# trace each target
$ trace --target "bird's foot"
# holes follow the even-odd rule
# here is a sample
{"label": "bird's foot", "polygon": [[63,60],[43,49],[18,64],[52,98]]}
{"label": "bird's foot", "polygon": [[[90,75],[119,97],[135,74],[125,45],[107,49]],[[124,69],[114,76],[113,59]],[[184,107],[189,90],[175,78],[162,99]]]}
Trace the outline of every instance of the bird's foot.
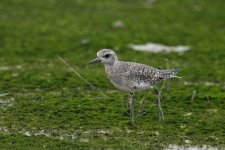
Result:
{"label": "bird's foot", "polygon": [[162,112],[160,112],[159,115],[159,121],[163,121],[164,120],[164,116]]}
{"label": "bird's foot", "polygon": [[130,126],[133,127],[134,125],[134,120],[130,121]]}

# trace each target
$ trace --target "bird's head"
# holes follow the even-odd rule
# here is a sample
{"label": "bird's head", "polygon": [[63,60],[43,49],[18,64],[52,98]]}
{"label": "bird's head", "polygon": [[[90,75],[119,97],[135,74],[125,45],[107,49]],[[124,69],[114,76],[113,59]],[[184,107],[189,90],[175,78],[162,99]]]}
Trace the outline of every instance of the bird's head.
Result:
{"label": "bird's head", "polygon": [[114,62],[118,60],[116,53],[112,50],[110,49],[103,49],[97,52],[97,58],[93,60],[90,62],[88,63],[91,64],[98,63],[100,62],[104,64],[105,65],[110,65],[114,64]]}

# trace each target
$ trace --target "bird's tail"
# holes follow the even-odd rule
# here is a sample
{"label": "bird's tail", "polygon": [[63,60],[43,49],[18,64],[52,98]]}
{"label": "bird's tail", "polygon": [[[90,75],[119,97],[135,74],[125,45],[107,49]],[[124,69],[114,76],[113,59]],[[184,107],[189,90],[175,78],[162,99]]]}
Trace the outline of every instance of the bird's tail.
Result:
{"label": "bird's tail", "polygon": [[169,71],[172,73],[166,78],[183,78],[175,75],[175,74],[181,70],[179,68],[175,68]]}
{"label": "bird's tail", "polygon": [[177,68],[174,69],[170,70],[164,70],[160,76],[159,79],[160,79],[163,80],[161,79],[172,78],[183,78],[175,75],[175,74],[181,70]]}
{"label": "bird's tail", "polygon": [[180,71],[180,69],[179,68],[175,68],[171,70],[172,73],[176,73]]}

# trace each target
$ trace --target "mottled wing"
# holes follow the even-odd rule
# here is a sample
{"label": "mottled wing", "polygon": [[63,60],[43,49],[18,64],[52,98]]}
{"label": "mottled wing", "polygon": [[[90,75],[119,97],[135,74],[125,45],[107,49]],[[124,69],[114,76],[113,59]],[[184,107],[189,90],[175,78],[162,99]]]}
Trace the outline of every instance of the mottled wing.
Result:
{"label": "mottled wing", "polygon": [[128,66],[125,68],[129,68],[126,72],[124,76],[125,76],[126,80],[132,81],[138,84],[143,84],[143,83],[147,84],[152,85],[159,80],[160,72],[160,70],[154,68],[143,64],[134,63],[130,62],[125,62],[124,65]]}
{"label": "mottled wing", "polygon": [[159,82],[164,79],[168,78],[177,77],[177,76],[173,75],[180,70],[176,69],[170,70],[162,70],[151,67],[143,64],[133,63],[126,63],[125,61],[126,68],[129,68],[129,71],[126,71],[125,78],[127,78],[127,80],[133,81],[139,84],[146,84],[153,85],[158,82]]}

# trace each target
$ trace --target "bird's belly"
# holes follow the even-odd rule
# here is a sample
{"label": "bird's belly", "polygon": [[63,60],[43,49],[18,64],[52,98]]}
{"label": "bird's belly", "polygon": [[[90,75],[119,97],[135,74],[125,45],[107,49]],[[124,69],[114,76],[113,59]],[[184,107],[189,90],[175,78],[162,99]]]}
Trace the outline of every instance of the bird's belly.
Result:
{"label": "bird's belly", "polygon": [[147,83],[137,83],[130,81],[131,82],[121,81],[117,81],[111,80],[112,84],[117,88],[120,90],[128,92],[135,92],[135,91],[147,89],[152,88],[152,86],[151,86]]}
{"label": "bird's belly", "polygon": [[137,90],[142,90],[150,88],[152,88],[152,86],[148,83],[138,83],[140,84],[136,84],[135,86]]}
{"label": "bird's belly", "polygon": [[112,80],[111,81],[112,83],[117,89],[128,92],[132,92],[134,90],[131,88],[126,84],[122,82],[116,82]]}

